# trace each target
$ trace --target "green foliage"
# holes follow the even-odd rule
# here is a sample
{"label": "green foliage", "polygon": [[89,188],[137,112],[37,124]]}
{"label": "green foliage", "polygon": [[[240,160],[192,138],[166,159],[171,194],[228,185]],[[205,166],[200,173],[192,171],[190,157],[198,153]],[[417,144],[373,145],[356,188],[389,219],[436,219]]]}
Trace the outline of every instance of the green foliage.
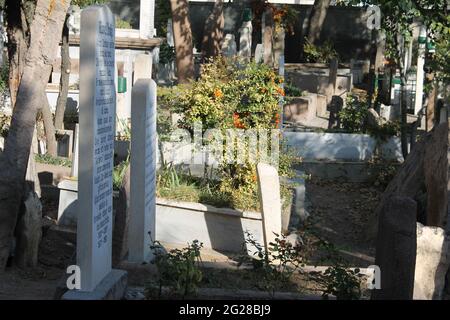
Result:
{"label": "green foliage", "polygon": [[200,200],[200,191],[198,187],[192,181],[192,179],[186,179],[184,175],[179,174],[176,169],[172,164],[163,164],[158,172],[157,179],[157,196],[159,197],[166,198],[178,201],[197,202]]}
{"label": "green foliage", "polygon": [[[193,243],[182,249],[174,249],[166,253],[163,246],[157,241],[153,242],[151,248],[155,256],[154,264],[156,264],[158,272],[157,281],[159,285],[159,295],[161,298],[162,287],[169,287],[171,295],[184,298],[188,296],[195,295],[202,278],[202,273],[199,267],[201,260],[200,251],[203,246],[198,240],[194,240]],[[148,288],[147,292],[151,292],[151,288]]]}
{"label": "green foliage", "polygon": [[115,190],[119,190],[122,186],[124,177],[127,169],[130,163],[129,158],[129,156],[126,161],[121,162],[121,163],[114,167],[113,172],[113,189]]}
{"label": "green foliage", "polygon": [[258,286],[275,297],[276,292],[285,287],[290,283],[293,275],[304,265],[302,255],[301,257],[302,246],[293,244],[287,241],[285,236],[276,234],[275,242],[271,242],[266,250],[262,245],[258,243],[250,233],[246,231],[246,237],[243,256],[240,263],[247,261],[247,247],[254,252],[254,258],[252,261],[255,271],[261,275]]}
{"label": "green foliage", "polygon": [[158,0],[156,1],[155,12],[155,27],[157,30],[159,38],[160,37],[166,37],[167,31],[167,21],[172,18],[170,3],[170,1],[164,0]]}
{"label": "green foliage", "polygon": [[2,137],[6,138],[8,134],[11,121],[11,116],[5,114],[1,114],[0,112],[0,137]]}
{"label": "green foliage", "polygon": [[161,65],[162,64],[167,64],[172,62],[175,61],[176,54],[175,53],[175,48],[171,46],[168,45],[167,42],[163,42],[160,47],[159,57]]}
{"label": "green foliage", "polygon": [[338,54],[334,47],[333,43],[331,41],[327,41],[319,46],[312,44],[305,38],[304,52],[307,61],[311,63],[329,63],[333,58],[338,58]]}
{"label": "green foliage", "polygon": [[4,96],[3,97],[9,94],[9,64],[5,63],[0,67],[0,96]]}
{"label": "green foliage", "polygon": [[347,99],[347,103],[345,107],[340,111],[339,116],[341,120],[341,124],[343,129],[349,133],[364,133],[365,131],[364,123],[366,118],[368,114],[368,105],[366,101],[362,100],[357,97],[353,95],[349,95]]}
{"label": "green foliage", "polygon": [[124,20],[117,16],[115,18],[116,24],[116,28],[121,29],[132,29],[132,25],[127,21]]}
{"label": "green foliage", "polygon": [[323,294],[325,298],[330,294],[335,296],[339,300],[359,300],[361,296],[361,277],[360,270],[357,268],[353,270],[349,268],[344,267],[338,264],[337,264],[327,269],[321,277],[323,282],[326,284],[326,287]]}
{"label": "green foliage", "polygon": [[[200,78],[196,81],[187,86],[181,87],[176,92],[169,95],[172,111],[183,115],[179,122],[179,126],[193,132],[195,125],[201,123],[204,131],[212,128],[222,130],[225,137],[225,129],[274,129],[279,127],[279,100],[285,94],[281,86],[283,80],[267,65],[253,63],[243,64],[236,60],[231,60],[223,57],[219,57],[203,65]],[[256,165],[247,159],[240,163],[236,161],[232,164],[225,160],[237,160],[237,154],[231,154],[232,159],[226,159],[219,165],[218,174],[219,184],[214,192],[221,193],[229,202],[233,208],[246,209],[253,209],[258,202],[256,171]],[[238,139],[235,143],[235,150],[250,150],[248,139]],[[288,165],[282,165],[279,175],[285,175],[290,169]],[[280,152],[281,158],[292,156],[287,153]],[[288,164],[287,160],[282,164]]]}
{"label": "green foliage", "polygon": [[300,89],[298,88],[294,85],[288,82],[286,82],[284,86],[284,87],[286,98],[289,97],[299,97],[304,95],[304,92]]}
{"label": "green foliage", "polygon": [[108,0],[72,0],[71,3],[73,5],[79,6],[80,8],[84,8],[93,5],[99,5],[108,2]]}
{"label": "green foliage", "polygon": [[41,155],[43,154],[36,154],[35,157],[35,161],[39,163],[66,167],[70,167],[72,166],[72,162],[70,159],[61,157],[53,157],[47,154]]}

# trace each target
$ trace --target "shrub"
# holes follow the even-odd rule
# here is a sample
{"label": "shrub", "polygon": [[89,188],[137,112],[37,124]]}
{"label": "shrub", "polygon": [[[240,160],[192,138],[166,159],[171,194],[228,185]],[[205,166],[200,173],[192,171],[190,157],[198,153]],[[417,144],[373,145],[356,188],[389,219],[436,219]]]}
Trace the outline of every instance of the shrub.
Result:
{"label": "shrub", "polygon": [[338,58],[338,54],[336,50],[335,50],[331,41],[327,41],[319,46],[312,44],[306,39],[305,40],[304,51],[307,62],[314,63],[328,63],[334,58]]}
{"label": "shrub", "polygon": [[[195,294],[202,279],[202,273],[199,267],[201,262],[200,251],[203,246],[198,240],[194,240],[193,242],[183,249],[174,249],[166,253],[163,247],[159,242],[155,241],[151,247],[152,250],[155,256],[153,263],[156,264],[158,272],[157,282],[159,286],[159,297],[161,297],[162,289],[163,286],[167,286],[170,290],[170,294],[177,296],[185,297],[189,295]],[[151,292],[151,285],[147,289],[147,293]]]}
{"label": "shrub", "polygon": [[[180,87],[167,95],[170,99],[172,111],[184,115],[179,121],[179,126],[187,129],[192,133],[196,125],[200,123],[204,132],[208,129],[278,129],[280,117],[280,100],[285,94],[281,86],[283,79],[276,74],[268,65],[253,63],[243,64],[238,60],[229,59],[224,57],[219,57],[202,65],[200,78],[188,86]],[[256,177],[256,166],[250,159],[246,159],[240,163],[224,161],[218,167],[218,178],[220,182],[216,190],[223,195],[223,199],[227,199],[234,208],[245,209],[254,209],[258,199]],[[290,171],[291,155],[280,151],[280,160],[283,164],[280,168],[279,175],[285,175]],[[249,142],[247,139],[235,142],[236,150],[246,150],[248,155],[250,149]],[[233,161],[237,159],[237,154],[232,154]],[[259,157],[258,151],[255,158]]]}

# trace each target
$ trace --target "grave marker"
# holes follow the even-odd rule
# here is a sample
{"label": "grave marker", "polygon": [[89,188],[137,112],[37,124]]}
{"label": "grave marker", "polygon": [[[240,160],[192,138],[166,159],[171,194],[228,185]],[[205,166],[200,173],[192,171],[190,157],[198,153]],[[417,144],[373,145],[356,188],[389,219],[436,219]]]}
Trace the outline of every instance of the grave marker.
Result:
{"label": "grave marker", "polygon": [[274,243],[277,237],[275,234],[281,237],[281,231],[282,227],[281,222],[281,207],[280,184],[277,170],[273,167],[267,164],[259,163],[257,167],[258,184],[262,211],[263,230],[264,240],[264,246],[267,250],[270,243]]}
{"label": "grave marker", "polygon": [[81,16],[80,51],[80,101],[79,164],[79,207],[77,227],[77,264],[80,268],[81,290],[69,291],[62,298],[77,300],[115,298],[119,298],[126,286],[126,272],[111,269],[113,203],[112,176],[114,151],[116,102],[115,85],[115,18],[107,6],[92,6],[83,10]]}
{"label": "grave marker", "polygon": [[128,257],[129,261],[138,262],[149,261],[151,257],[150,245],[152,240],[155,240],[156,190],[156,101],[156,83],[150,79],[139,79],[133,88],[132,95],[131,170],[131,202],[130,206],[131,212],[129,235],[129,248]]}

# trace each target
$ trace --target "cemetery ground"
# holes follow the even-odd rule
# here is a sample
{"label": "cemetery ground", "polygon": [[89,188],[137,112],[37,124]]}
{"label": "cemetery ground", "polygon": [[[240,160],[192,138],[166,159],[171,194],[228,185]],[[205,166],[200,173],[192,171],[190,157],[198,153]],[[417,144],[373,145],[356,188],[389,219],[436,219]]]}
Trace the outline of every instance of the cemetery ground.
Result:
{"label": "cemetery ground", "polygon": [[[308,266],[330,266],[339,261],[342,265],[363,268],[374,264],[375,245],[366,239],[366,232],[370,218],[379,200],[383,187],[365,183],[351,183],[339,181],[328,181],[312,178],[307,181],[307,187],[310,217],[305,221],[297,223],[296,231],[304,245],[305,250],[301,254]],[[64,277],[66,267],[74,262],[76,247],[76,231],[59,227],[56,223],[58,212],[58,198],[43,198],[43,236],[39,251],[39,263],[36,268],[25,270],[10,266],[5,274],[0,276],[0,299],[54,299],[56,289]],[[195,297],[200,298],[212,293],[207,290],[212,289],[215,294],[227,298],[242,298],[237,291],[249,291],[243,297],[254,296],[256,290],[262,297],[267,298],[267,283],[259,272],[248,265],[237,266],[242,257],[238,254],[202,249],[202,279],[198,287],[202,288]],[[319,297],[325,289],[324,283],[318,280],[313,272],[299,272],[279,288],[279,292],[291,292],[291,295],[285,295],[281,298]],[[145,287],[157,274],[157,270],[153,264],[139,266],[125,263],[120,265],[121,269],[127,270],[129,274],[129,293],[126,297],[130,299],[141,299],[146,292]],[[48,175],[52,169],[57,182],[68,171],[68,167],[42,164],[38,166]],[[368,291],[363,291],[361,298],[368,297]],[[149,298],[159,298],[159,294],[154,293]],[[177,295],[167,296],[161,298],[177,298]],[[365,282],[361,280],[363,289]],[[218,293],[213,289],[219,289]]]}

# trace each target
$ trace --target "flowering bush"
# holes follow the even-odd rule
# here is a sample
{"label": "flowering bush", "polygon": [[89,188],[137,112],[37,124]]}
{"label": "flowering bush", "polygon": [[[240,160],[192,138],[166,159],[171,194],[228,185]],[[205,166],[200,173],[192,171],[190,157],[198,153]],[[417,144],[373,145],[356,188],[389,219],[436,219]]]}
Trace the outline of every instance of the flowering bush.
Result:
{"label": "flowering bush", "polygon": [[[193,132],[195,127],[201,123],[203,132],[209,129],[218,129],[222,131],[225,137],[225,130],[230,129],[278,129],[280,119],[280,100],[285,94],[282,87],[283,79],[276,74],[268,65],[254,63],[242,64],[237,60],[219,57],[202,66],[200,78],[189,86],[183,88],[172,102],[174,106],[173,111],[183,115],[179,121],[179,126]],[[225,197],[232,207],[243,209],[258,209],[258,203],[256,171],[256,163],[246,158],[242,161],[223,161],[219,164],[218,171],[220,182],[215,191]],[[250,141],[246,139],[236,139],[235,150],[243,151],[247,154],[257,152],[256,158],[260,156],[260,150],[251,149]],[[288,166],[280,166],[279,175],[285,175],[289,170]],[[270,131],[269,140],[275,135],[280,133]],[[280,158],[287,157],[285,153],[280,153]],[[233,153],[230,157],[237,158],[237,154]],[[281,158],[278,163],[286,163]],[[269,142],[269,151],[273,151]]]}
{"label": "flowering bush", "polygon": [[184,114],[184,118],[181,122],[182,127],[192,129],[194,123],[201,122],[204,129],[215,128],[227,129],[232,128],[246,129],[255,128],[277,128],[279,119],[279,100],[284,95],[284,91],[281,87],[283,80],[268,66],[252,62],[244,66],[239,65],[238,61],[220,57],[202,66],[201,77],[187,89],[178,101],[176,111]]}

